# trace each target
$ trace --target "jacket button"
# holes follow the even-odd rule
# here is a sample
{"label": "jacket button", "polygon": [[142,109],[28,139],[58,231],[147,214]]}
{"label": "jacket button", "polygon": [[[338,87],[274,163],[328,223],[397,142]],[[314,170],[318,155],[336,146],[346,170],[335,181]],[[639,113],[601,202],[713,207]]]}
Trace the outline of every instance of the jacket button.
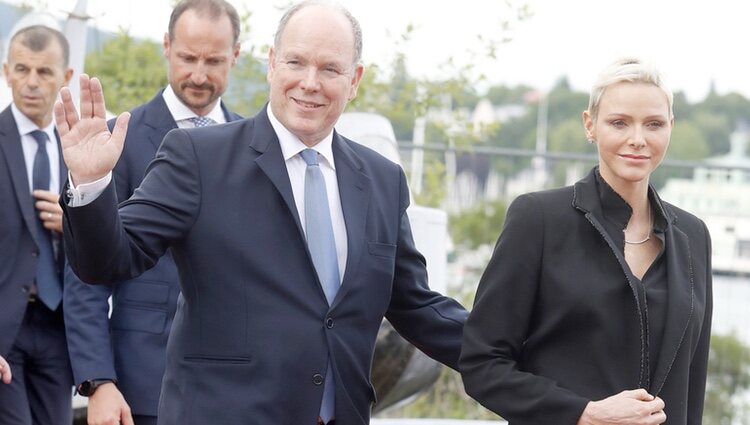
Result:
{"label": "jacket button", "polygon": [[39,253],[37,252],[32,252],[32,254],[31,254],[33,258],[37,258],[39,255]]}
{"label": "jacket button", "polygon": [[319,386],[323,384],[324,383],[324,379],[323,375],[317,373],[313,375],[312,380],[312,381],[314,385]]}
{"label": "jacket button", "polygon": [[329,329],[333,328],[334,324],[334,323],[333,319],[329,317],[329,318],[326,319],[326,327]]}

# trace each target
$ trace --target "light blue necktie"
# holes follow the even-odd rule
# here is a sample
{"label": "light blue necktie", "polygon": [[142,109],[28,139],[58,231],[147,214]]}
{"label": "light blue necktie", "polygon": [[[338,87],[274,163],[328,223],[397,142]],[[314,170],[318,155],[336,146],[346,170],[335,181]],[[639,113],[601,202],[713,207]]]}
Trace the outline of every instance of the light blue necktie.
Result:
{"label": "light blue necktie", "polygon": [[201,116],[197,117],[193,117],[189,119],[190,121],[194,123],[195,127],[203,127],[212,125],[216,123],[216,121],[209,117],[204,116]]}
{"label": "light blue necktie", "polygon": [[[41,219],[37,217],[37,241],[39,245],[39,253],[36,276],[36,284],[39,298],[50,310],[55,311],[62,300],[62,288],[56,264],[52,242],[52,236],[50,231],[44,228]],[[46,149],[46,144],[49,139],[47,133],[40,130],[35,130],[30,133],[38,145],[33,164],[32,185],[34,190],[50,190],[51,175],[49,158]]]}
{"label": "light blue necktie", "polygon": [[[318,152],[311,149],[306,149],[300,152],[307,165],[305,175],[305,225],[308,247],[317,273],[329,305],[333,303],[340,286],[340,282],[337,255],[327,194],[324,178],[318,163]],[[324,422],[328,422],[334,417],[335,409],[335,386],[333,377],[331,360],[329,355],[328,369],[326,373],[323,398],[320,411],[320,417]]]}

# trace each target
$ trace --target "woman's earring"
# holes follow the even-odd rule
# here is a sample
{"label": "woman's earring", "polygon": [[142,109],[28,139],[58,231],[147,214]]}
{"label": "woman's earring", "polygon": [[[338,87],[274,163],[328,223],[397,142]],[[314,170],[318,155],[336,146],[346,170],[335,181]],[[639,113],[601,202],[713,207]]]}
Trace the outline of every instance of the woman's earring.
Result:
{"label": "woman's earring", "polygon": [[596,140],[592,137],[588,137],[587,140],[589,144],[595,144],[596,142]]}

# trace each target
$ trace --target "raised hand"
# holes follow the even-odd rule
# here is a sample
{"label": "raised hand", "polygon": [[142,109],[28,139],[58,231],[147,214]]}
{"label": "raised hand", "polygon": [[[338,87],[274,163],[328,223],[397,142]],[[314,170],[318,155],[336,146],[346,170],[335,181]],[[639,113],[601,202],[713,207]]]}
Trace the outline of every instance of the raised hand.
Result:
{"label": "raised hand", "polygon": [[64,160],[70,173],[74,186],[95,181],[107,175],[114,167],[118,160],[123,148],[130,114],[126,112],[119,116],[111,134],[107,126],[105,103],[101,83],[97,78],[90,78],[85,74],[80,75],[80,119],[77,113],[69,90],[66,86],[60,90],[61,101],[56,102],[54,109],[55,118],[60,136]]}

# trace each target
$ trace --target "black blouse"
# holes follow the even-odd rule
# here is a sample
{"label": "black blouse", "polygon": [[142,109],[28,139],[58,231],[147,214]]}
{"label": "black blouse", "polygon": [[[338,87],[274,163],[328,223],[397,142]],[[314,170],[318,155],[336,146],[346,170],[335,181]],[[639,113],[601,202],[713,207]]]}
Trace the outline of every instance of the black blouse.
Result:
{"label": "black blouse", "polygon": [[[667,310],[667,274],[666,259],[664,255],[665,245],[664,232],[666,228],[666,219],[655,201],[655,193],[650,187],[649,196],[652,210],[655,215],[653,227],[653,237],[659,238],[661,242],[661,250],[644,275],[642,279],[637,278],[623,261],[623,271],[629,282],[633,282],[638,289],[640,309],[639,313],[646,327],[648,348],[647,367],[643,370],[648,372],[650,376],[641,376],[640,382],[646,383],[645,387],[649,388],[655,372],[664,333]],[[598,190],[605,219],[603,224],[608,235],[619,249],[624,258],[624,231],[632,213],[632,209],[623,198],[612,189],[601,176],[597,168],[596,178]]]}

